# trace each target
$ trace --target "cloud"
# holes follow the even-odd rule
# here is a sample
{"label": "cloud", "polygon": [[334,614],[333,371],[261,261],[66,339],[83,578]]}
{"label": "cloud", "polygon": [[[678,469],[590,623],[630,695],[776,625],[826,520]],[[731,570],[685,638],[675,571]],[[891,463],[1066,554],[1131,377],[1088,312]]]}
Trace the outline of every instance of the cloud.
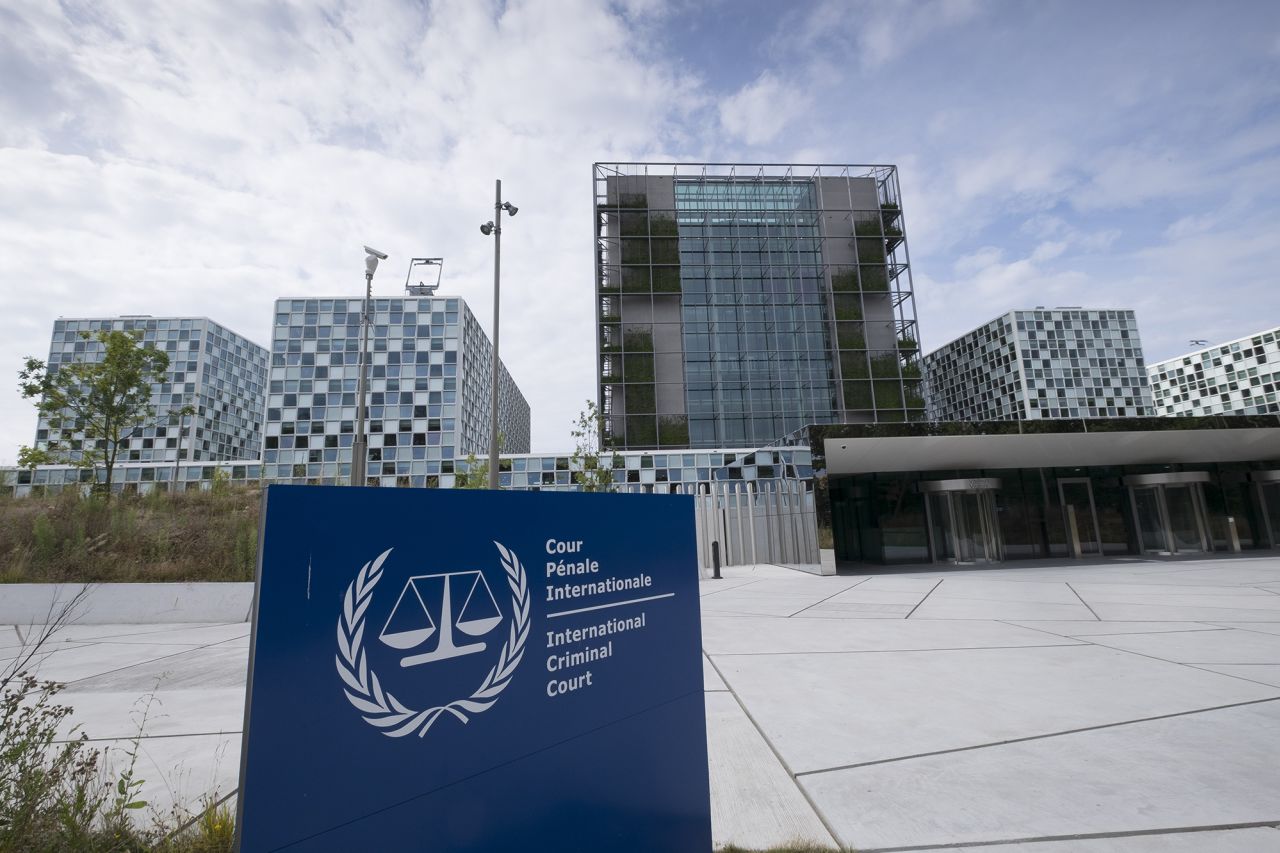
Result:
{"label": "cloud", "polygon": [[[494,177],[521,210],[503,239],[503,356],[532,405],[535,449],[565,449],[569,423],[595,391],[589,177],[593,160],[645,159],[689,144],[688,116],[707,107],[696,75],[639,53],[626,19],[593,1],[561,0],[550,15],[546,3],[357,4],[331,3],[242,8],[230,4],[106,6],[92,12],[37,3],[14,14],[22,26],[5,31],[25,45],[31,93],[0,101],[0,128],[10,128],[0,155],[0,367],[45,352],[56,316],[138,313],[208,316],[261,343],[269,343],[272,300],[282,295],[358,294],[363,288],[361,243],[374,244],[393,255],[375,281],[376,293],[399,293],[397,274],[413,255],[445,255],[443,292],[464,296],[487,329],[491,318],[492,246],[474,226],[491,216]],[[5,383],[0,386],[0,463],[34,437],[34,411]],[[30,108],[41,90],[62,99],[44,111]],[[659,14],[653,5],[634,14]]]}
{"label": "cloud", "polygon": [[760,145],[771,142],[790,124],[809,112],[813,105],[800,87],[786,85],[771,72],[767,71],[735,93],[721,101],[719,108],[720,121],[726,131],[749,145]]}

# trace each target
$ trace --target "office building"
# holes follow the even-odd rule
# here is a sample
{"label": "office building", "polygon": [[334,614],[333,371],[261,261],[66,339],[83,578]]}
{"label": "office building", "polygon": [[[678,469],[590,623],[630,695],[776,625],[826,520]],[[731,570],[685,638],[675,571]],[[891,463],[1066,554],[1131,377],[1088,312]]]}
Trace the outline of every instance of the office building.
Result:
{"label": "office building", "polygon": [[889,426],[819,425],[796,431],[784,444],[811,449],[820,538],[832,542],[838,563],[925,563],[983,564],[1018,559],[1192,554],[1280,548],[1280,415],[1230,417],[1053,419],[1031,423],[1009,421],[912,423]]}
{"label": "office building", "polygon": [[[374,298],[369,336],[368,435],[368,480],[371,485],[439,486],[441,475],[453,475],[455,460],[489,451],[492,345],[464,301],[454,296]],[[276,301],[265,427],[262,479],[273,481],[341,483],[349,479],[356,413],[362,300],[339,298],[283,298]],[[504,366],[499,379],[499,429],[502,452],[527,453],[530,441],[530,407]]]}
{"label": "office building", "polygon": [[1148,370],[1156,415],[1173,416],[1225,414],[1259,414],[1280,412],[1280,327],[1276,327],[1243,338],[1210,347],[1152,365]]}
{"label": "office building", "polygon": [[929,420],[952,421],[1146,416],[1152,414],[1151,395],[1134,311],[1120,310],[1090,310],[1073,307],[1011,311],[933,351],[924,358],[925,383]]}
{"label": "office building", "polygon": [[922,418],[917,326],[896,168],[892,166],[841,166],[597,163],[593,169],[594,193],[599,404],[605,420],[605,439],[619,449],[663,449],[762,446],[807,423],[901,421]]}
{"label": "office building", "polygon": [[[106,349],[92,336],[101,331],[139,332],[143,343],[165,352],[170,361],[163,380],[153,385],[151,403],[156,412],[153,425],[142,428],[120,446],[119,462],[173,462],[179,458],[189,461],[257,460],[261,452],[264,391],[267,371],[267,350],[208,318],[190,317],[159,318],[141,315],[101,318],[59,318],[54,325],[48,362],[51,371],[71,362],[101,360]],[[70,420],[61,420],[56,428],[43,413],[37,424],[36,447],[46,449],[52,445],[63,450],[69,461],[76,461],[82,453],[76,449],[85,437]],[[190,405],[196,413],[186,418],[180,435],[177,412]],[[81,333],[92,335],[87,341]]]}

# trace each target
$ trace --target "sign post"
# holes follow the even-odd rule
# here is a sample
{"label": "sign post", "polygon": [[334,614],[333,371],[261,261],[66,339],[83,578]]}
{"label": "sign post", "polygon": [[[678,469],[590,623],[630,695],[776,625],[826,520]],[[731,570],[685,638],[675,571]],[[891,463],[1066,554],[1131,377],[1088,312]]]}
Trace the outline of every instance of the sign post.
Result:
{"label": "sign post", "polygon": [[695,538],[692,497],[270,486],[264,505],[242,757],[238,829],[242,851],[448,850],[458,852],[707,850],[711,847]]}

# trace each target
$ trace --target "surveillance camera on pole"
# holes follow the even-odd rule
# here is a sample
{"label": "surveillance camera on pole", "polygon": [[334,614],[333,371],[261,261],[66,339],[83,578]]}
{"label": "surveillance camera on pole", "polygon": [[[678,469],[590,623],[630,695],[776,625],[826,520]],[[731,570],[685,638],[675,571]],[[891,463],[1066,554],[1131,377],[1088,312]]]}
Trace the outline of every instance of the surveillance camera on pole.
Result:
{"label": "surveillance camera on pole", "polygon": [[493,360],[491,376],[491,428],[489,458],[489,488],[496,490],[499,485],[498,471],[499,467],[498,426],[498,393],[500,374],[499,345],[499,301],[501,216],[504,210],[510,216],[515,216],[518,211],[517,207],[509,202],[503,202],[501,198],[501,181],[497,179],[495,198],[495,218],[480,225],[481,234],[495,237],[494,285]]}
{"label": "surveillance camera on pole", "polygon": [[363,247],[366,254],[366,276],[367,280],[371,280],[373,275],[377,268],[379,260],[386,260],[388,255],[378,250],[372,248],[367,245]]}
{"label": "surveillance camera on pole", "polygon": [[368,331],[370,320],[371,283],[379,262],[388,258],[387,254],[366,245],[362,247],[366,254],[366,291],[362,313],[362,331],[358,373],[357,410],[352,451],[350,485],[365,485],[367,458],[365,419],[366,415],[366,408]]}

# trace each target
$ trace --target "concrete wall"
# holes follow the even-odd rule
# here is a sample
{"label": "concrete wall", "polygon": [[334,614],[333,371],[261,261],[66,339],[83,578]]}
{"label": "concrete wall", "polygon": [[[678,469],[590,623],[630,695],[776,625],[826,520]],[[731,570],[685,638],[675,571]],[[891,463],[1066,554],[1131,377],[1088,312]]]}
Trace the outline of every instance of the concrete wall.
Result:
{"label": "concrete wall", "polygon": [[[254,583],[112,583],[108,584],[88,584],[89,591],[70,613],[66,624],[232,623],[249,621]],[[0,625],[42,625],[50,622],[73,600],[85,584],[10,584],[0,586]]]}

